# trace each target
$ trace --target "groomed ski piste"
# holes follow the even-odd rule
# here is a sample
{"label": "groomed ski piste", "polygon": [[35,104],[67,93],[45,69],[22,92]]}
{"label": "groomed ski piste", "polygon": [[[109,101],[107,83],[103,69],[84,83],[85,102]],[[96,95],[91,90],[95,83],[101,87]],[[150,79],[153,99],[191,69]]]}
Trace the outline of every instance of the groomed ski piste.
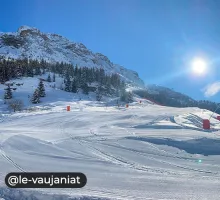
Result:
{"label": "groomed ski piste", "polygon": [[[23,199],[27,200],[38,199],[48,200],[57,199],[90,199],[94,200],[111,199],[135,200],[156,199],[179,199],[184,200],[193,199],[220,199],[220,123],[216,118],[216,113],[211,117],[211,130],[202,129],[202,119],[210,119],[213,112],[196,108],[174,108],[156,105],[149,101],[136,97],[135,102],[130,104],[127,109],[124,104],[116,107],[114,98],[104,102],[96,102],[93,94],[86,96],[79,94],[74,94],[55,89],[49,86],[50,83],[45,83],[47,96],[43,98],[41,103],[34,109],[27,109],[20,112],[12,113],[6,111],[5,104],[1,101],[0,132],[0,200],[11,200]],[[8,189],[4,182],[5,176],[10,172],[83,172],[87,177],[87,183],[85,187],[80,189]],[[29,106],[27,96],[33,93],[33,89],[38,83],[37,77],[15,80],[24,84],[13,93],[13,97],[22,99],[27,107]],[[1,97],[6,86],[0,85]],[[71,111],[66,111],[66,105],[71,105]]]}

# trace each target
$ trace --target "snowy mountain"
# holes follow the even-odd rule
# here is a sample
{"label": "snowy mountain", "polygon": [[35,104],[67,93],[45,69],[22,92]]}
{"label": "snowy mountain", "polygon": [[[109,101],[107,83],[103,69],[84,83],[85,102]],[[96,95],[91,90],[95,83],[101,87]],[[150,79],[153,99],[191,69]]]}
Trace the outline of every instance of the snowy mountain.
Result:
{"label": "snowy mountain", "polygon": [[156,94],[161,96],[161,100],[167,105],[167,103],[171,103],[167,106],[172,106],[172,104],[174,104],[178,106],[182,105],[183,106],[188,106],[190,103],[192,106],[196,106],[197,101],[186,95],[179,92],[177,92],[169,88],[157,85],[149,85],[148,84],[147,89],[150,94]]}
{"label": "snowy mountain", "polygon": [[174,107],[197,107],[202,109],[206,109],[212,111],[216,110],[215,111],[219,114],[220,114],[220,110],[216,108],[220,107],[219,106],[219,103],[209,101],[205,100],[200,100],[198,101],[186,95],[179,92],[175,91],[172,89],[157,85],[153,84],[155,85],[147,85],[145,89],[133,89],[133,93],[139,96],[139,97],[147,99],[159,105]]}
{"label": "snowy mountain", "polygon": [[153,84],[154,85],[147,85],[145,89],[135,89],[133,90],[135,94],[136,94],[143,98],[148,98],[154,100],[160,104],[167,106],[176,107],[187,107],[191,106],[197,107],[198,102],[190,97],[186,95],[179,92],[177,92],[169,88]]}
{"label": "snowy mountain", "polygon": [[90,50],[85,47],[82,43],[78,43],[72,42],[66,38],[56,34],[44,33],[40,32],[38,29],[26,26],[21,26],[16,33],[6,33],[0,32],[0,56],[7,58],[13,58],[17,59],[22,58],[27,58],[40,60],[43,59],[49,62],[61,62],[76,64],[80,67],[101,67],[108,73],[117,73],[128,83],[134,85],[143,87],[144,83],[138,76],[137,72],[127,69],[119,65],[112,63],[106,56],[99,53],[94,53]]}

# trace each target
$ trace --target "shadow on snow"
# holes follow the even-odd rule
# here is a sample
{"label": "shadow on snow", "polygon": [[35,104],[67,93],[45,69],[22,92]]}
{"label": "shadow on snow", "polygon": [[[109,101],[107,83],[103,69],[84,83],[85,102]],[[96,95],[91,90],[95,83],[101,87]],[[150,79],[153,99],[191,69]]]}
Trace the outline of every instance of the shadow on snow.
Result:
{"label": "shadow on snow", "polygon": [[147,142],[158,145],[165,145],[177,148],[191,154],[200,154],[205,156],[212,155],[220,155],[220,140],[216,139],[202,138],[198,139],[194,139],[182,141],[175,140],[168,138],[151,138],[141,137],[137,137],[129,136],[131,137],[126,137],[127,139],[136,140]]}

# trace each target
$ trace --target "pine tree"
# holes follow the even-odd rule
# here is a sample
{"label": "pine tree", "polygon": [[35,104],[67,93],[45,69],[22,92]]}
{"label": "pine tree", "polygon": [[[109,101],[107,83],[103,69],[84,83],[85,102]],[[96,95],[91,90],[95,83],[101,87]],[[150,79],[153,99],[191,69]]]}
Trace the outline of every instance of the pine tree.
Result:
{"label": "pine tree", "polygon": [[120,85],[120,92],[122,93],[126,92],[125,91],[126,86],[124,81],[122,81]]}
{"label": "pine tree", "polygon": [[34,104],[40,103],[40,100],[39,91],[40,90],[36,89],[32,97],[31,102]]}
{"label": "pine tree", "polygon": [[11,99],[12,97],[12,92],[10,87],[8,84],[8,88],[4,89],[6,90],[4,95],[4,99]]}
{"label": "pine tree", "polygon": [[128,104],[129,103],[133,102],[133,93],[129,91],[128,94],[127,99]]}
{"label": "pine tree", "polygon": [[39,96],[41,97],[45,97],[46,96],[44,84],[42,80],[39,82],[38,88],[39,92]]}
{"label": "pine tree", "polygon": [[75,79],[71,82],[71,92],[76,93],[77,93],[78,88],[77,87],[77,83]]}
{"label": "pine tree", "polygon": [[121,101],[126,102],[127,102],[128,97],[128,93],[127,92],[123,90],[122,92],[121,90],[120,99]]}
{"label": "pine tree", "polygon": [[95,68],[92,68],[91,71],[91,82],[94,82],[96,79]]}
{"label": "pine tree", "polygon": [[51,82],[51,79],[50,72],[47,79],[48,82]]}
{"label": "pine tree", "polygon": [[90,85],[93,81],[92,72],[92,69],[87,69],[87,81]]}
{"label": "pine tree", "polygon": [[118,98],[120,96],[120,92],[118,88],[117,88],[115,92],[115,94]]}
{"label": "pine tree", "polygon": [[84,83],[83,87],[82,85],[83,93],[85,94],[89,94],[89,88],[87,83]]}
{"label": "pine tree", "polygon": [[30,65],[32,64],[28,61],[30,60],[25,58],[23,61],[24,65],[26,68],[26,75],[29,77],[33,77],[34,76],[33,65]]}
{"label": "pine tree", "polygon": [[121,94],[120,98],[122,102],[123,101],[129,103],[133,102],[133,93],[129,91],[130,92],[128,92],[124,90]]}
{"label": "pine tree", "polygon": [[34,75],[33,68],[29,66],[28,65],[27,72],[27,76],[29,77],[33,77]]}
{"label": "pine tree", "polygon": [[66,74],[65,85],[65,91],[70,92],[71,90],[71,83],[70,78],[68,74]]}
{"label": "pine tree", "polygon": [[101,85],[104,85],[105,79],[105,72],[103,68],[100,68],[99,73],[99,80],[98,80],[100,84],[101,82]]}
{"label": "pine tree", "polygon": [[101,85],[99,85],[96,90],[96,99],[97,101],[101,101],[103,95],[103,91]]}
{"label": "pine tree", "polygon": [[15,73],[16,73],[16,77],[21,77],[23,74],[23,68],[22,70],[23,66],[22,68],[21,63],[19,63],[19,60],[17,64],[19,65],[17,65]]}
{"label": "pine tree", "polygon": [[78,76],[78,66],[76,64],[74,71],[74,75],[75,77]]}
{"label": "pine tree", "polygon": [[54,72],[53,77],[53,82],[57,81],[56,80],[56,77]]}
{"label": "pine tree", "polygon": [[86,68],[82,68],[81,74],[80,85],[80,86],[83,90],[83,88],[85,85],[87,81],[87,77]]}
{"label": "pine tree", "polygon": [[41,75],[41,72],[40,67],[37,66],[35,69],[35,75]]}
{"label": "pine tree", "polygon": [[111,95],[111,87],[110,83],[107,82],[106,87],[106,93],[107,95]]}

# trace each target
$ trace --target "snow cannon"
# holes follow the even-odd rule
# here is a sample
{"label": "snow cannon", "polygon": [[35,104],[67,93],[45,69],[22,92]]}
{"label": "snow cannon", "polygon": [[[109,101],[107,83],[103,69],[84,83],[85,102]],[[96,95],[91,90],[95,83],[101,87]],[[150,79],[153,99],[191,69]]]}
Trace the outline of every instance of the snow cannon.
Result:
{"label": "snow cannon", "polygon": [[207,119],[203,119],[203,129],[210,129],[210,121]]}
{"label": "snow cannon", "polygon": [[220,116],[217,116],[217,120],[219,120],[220,122]]}
{"label": "snow cannon", "polygon": [[67,106],[67,111],[70,111],[70,106]]}

